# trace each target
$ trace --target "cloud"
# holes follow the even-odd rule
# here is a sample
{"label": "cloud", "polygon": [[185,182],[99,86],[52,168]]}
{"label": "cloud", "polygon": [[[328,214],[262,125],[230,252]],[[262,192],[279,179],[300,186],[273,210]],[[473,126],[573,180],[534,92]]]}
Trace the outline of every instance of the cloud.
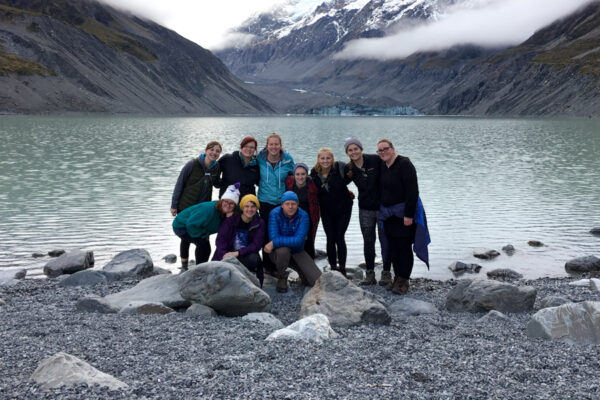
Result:
{"label": "cloud", "polygon": [[451,9],[437,21],[382,38],[360,39],[349,42],[341,52],[334,56],[338,59],[377,59],[382,60],[404,58],[416,52],[427,51],[437,51],[463,44],[471,44],[486,47],[498,47],[518,44],[529,38],[534,32],[558,19],[575,11],[584,5],[598,0],[477,0],[469,2],[469,8],[464,5]]}

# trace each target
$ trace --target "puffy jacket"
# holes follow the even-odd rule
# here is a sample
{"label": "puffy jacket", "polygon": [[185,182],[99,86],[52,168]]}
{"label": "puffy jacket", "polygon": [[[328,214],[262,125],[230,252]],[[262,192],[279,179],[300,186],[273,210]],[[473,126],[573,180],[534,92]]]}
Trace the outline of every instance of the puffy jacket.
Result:
{"label": "puffy jacket", "polygon": [[295,215],[290,218],[284,214],[282,207],[277,207],[271,211],[268,224],[269,236],[273,242],[274,248],[289,247],[293,253],[298,253],[304,250],[304,245],[308,232],[310,223],[308,213],[299,208]]}
{"label": "puffy jacket", "polygon": [[262,149],[258,155],[257,159],[260,171],[260,177],[258,195],[259,201],[277,205],[281,203],[281,198],[285,190],[285,180],[289,172],[293,171],[294,161],[290,154],[281,150],[281,157],[279,162],[273,167],[267,158],[268,153],[266,149]]}
{"label": "puffy jacket", "polygon": [[[320,209],[318,199],[318,188],[312,180],[310,176],[307,176],[308,194],[309,209],[308,211],[311,223],[310,238],[314,244],[319,223],[320,215]],[[294,183],[295,181],[293,176],[289,175],[286,179],[286,190],[294,191]]]}
{"label": "puffy jacket", "polygon": [[189,207],[177,214],[172,225],[174,229],[185,229],[191,238],[205,238],[218,231],[221,224],[222,217],[222,213],[215,209],[216,201],[202,203]]}
{"label": "puffy jacket", "polygon": [[[220,261],[227,252],[234,251],[234,245],[238,227],[241,221],[241,215],[235,214],[224,220],[219,229],[215,243],[216,247],[215,254],[211,260]],[[238,250],[240,256],[253,253],[258,253],[261,249],[264,242],[265,232],[265,221],[257,214],[250,223],[248,234],[248,245]]]}

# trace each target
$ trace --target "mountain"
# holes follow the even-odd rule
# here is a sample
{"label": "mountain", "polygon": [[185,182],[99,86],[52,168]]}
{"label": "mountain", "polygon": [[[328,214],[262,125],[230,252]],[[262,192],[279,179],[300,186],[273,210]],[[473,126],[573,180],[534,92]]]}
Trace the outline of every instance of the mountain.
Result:
{"label": "mountain", "polygon": [[308,4],[293,0],[288,6],[252,18],[236,30],[252,38],[246,45],[222,50],[216,54],[241,78],[254,83],[253,91],[263,97],[272,99],[279,112],[320,113],[323,109],[356,107],[386,109],[416,109],[426,114],[502,115],[600,115],[600,2],[594,2],[573,14],[546,27],[518,46],[493,49],[464,45],[437,52],[418,53],[401,60],[339,60],[332,57],[350,40],[365,37],[377,37],[442,18],[451,6],[466,4],[469,0],[330,0]]}
{"label": "mountain", "polygon": [[93,0],[0,0],[0,113],[92,112],[174,114],[187,113],[210,114],[238,113],[243,114],[272,113],[272,108],[268,103],[249,91],[241,81],[233,75],[223,63],[209,51],[157,24],[114,9]]}

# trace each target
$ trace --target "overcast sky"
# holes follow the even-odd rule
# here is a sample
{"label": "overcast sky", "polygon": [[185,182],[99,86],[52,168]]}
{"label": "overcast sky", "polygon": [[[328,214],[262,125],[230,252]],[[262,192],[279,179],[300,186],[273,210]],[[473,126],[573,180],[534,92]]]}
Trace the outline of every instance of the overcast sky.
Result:
{"label": "overcast sky", "polygon": [[[517,44],[525,40],[538,29],[594,0],[463,0],[467,7],[459,7],[434,23],[380,39],[364,39],[350,42],[341,55],[342,58],[369,58],[384,59],[404,57],[418,51],[440,50],[454,45],[467,43],[489,46]],[[132,11],[138,15],[147,17],[173,30],[206,48],[216,50],[233,39],[226,33],[251,16],[286,1],[283,0],[101,0],[113,6]],[[300,0],[314,3],[316,0]]]}

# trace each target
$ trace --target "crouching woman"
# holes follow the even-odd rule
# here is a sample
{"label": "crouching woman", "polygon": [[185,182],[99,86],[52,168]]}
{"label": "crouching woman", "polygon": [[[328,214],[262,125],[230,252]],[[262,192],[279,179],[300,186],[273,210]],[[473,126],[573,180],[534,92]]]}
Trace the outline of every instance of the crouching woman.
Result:
{"label": "crouching woman", "polygon": [[260,208],[260,204],[256,196],[249,194],[242,198],[240,202],[241,215],[235,214],[224,220],[219,229],[216,240],[216,249],[212,260],[219,261],[229,257],[235,257],[249,270],[255,273],[262,287],[264,277],[262,260],[259,255],[264,239],[266,227],[264,221],[257,212]]}
{"label": "crouching woman", "polygon": [[[196,245],[195,254],[196,260],[196,264],[200,264],[209,260],[211,249],[209,238],[210,235],[216,233],[220,229],[221,223],[224,219],[233,215],[239,199],[239,191],[237,187],[230,185],[220,201],[203,202],[187,208],[178,213],[173,222],[172,226],[175,233],[180,238]],[[187,264],[182,268],[187,271]]]}

